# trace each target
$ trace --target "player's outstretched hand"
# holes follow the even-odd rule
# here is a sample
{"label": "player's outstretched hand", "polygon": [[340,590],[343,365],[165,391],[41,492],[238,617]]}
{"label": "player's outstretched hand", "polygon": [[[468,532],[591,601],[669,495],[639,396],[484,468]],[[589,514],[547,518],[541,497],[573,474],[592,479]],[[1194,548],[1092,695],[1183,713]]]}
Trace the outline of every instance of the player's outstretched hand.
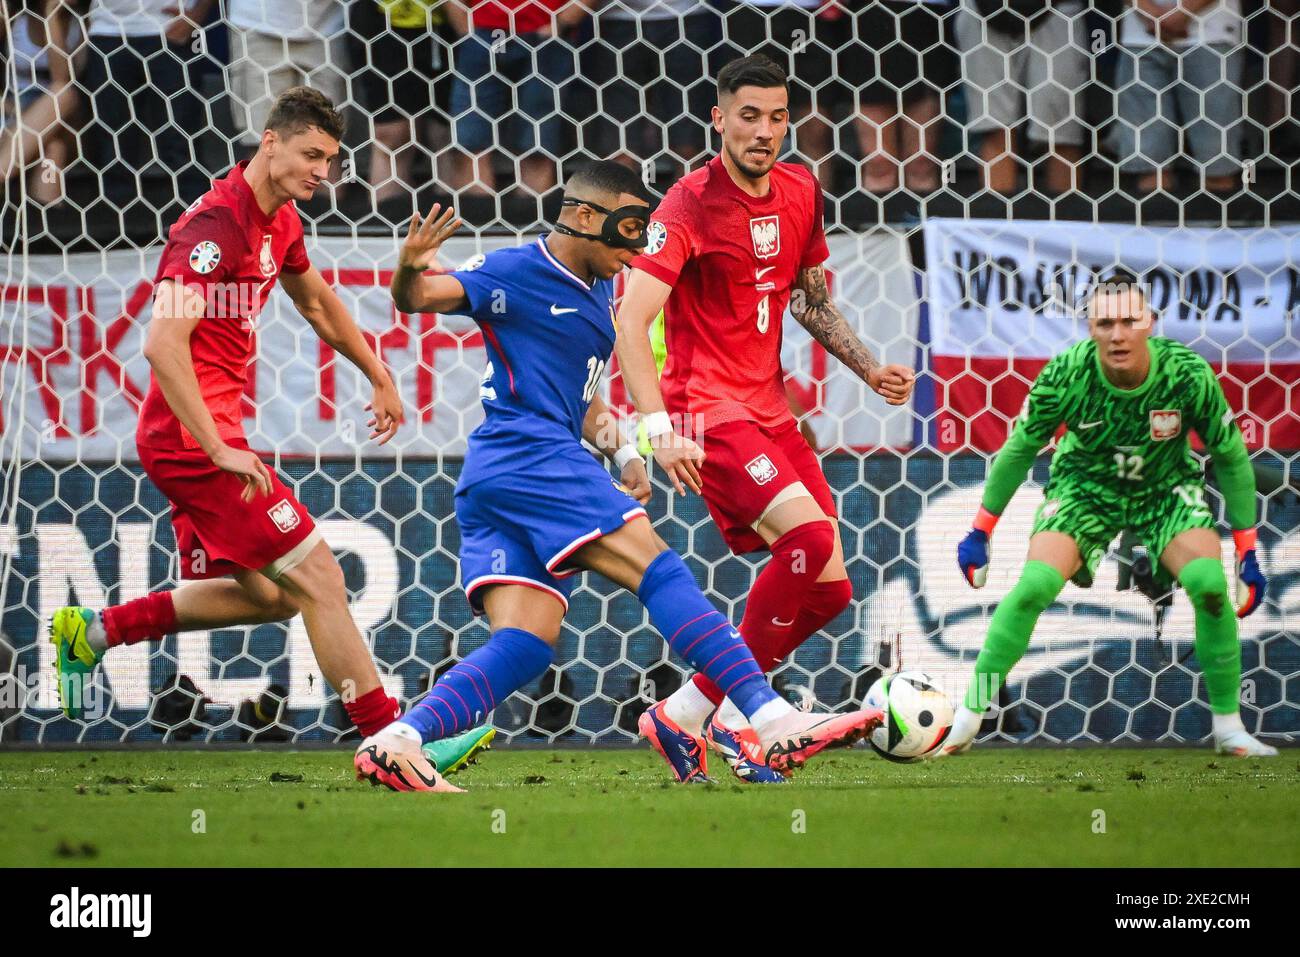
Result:
{"label": "player's outstretched hand", "polygon": [[462,223],[450,206],[443,211],[440,204],[434,204],[427,216],[422,220],[418,212],[413,215],[406,238],[399,252],[399,266],[422,272],[431,268],[442,243],[454,233]]}
{"label": "player's outstretched hand", "polygon": [[1267,580],[1259,566],[1255,549],[1252,548],[1238,555],[1237,566],[1236,601],[1238,618],[1243,618],[1254,612],[1263,601],[1267,590]]}
{"label": "player's outstretched hand", "polygon": [[888,365],[872,370],[868,380],[868,385],[891,405],[902,405],[908,400],[914,387],[915,377],[914,371],[902,365]]}
{"label": "player's outstretched hand", "polygon": [[695,442],[674,432],[666,432],[650,440],[654,453],[655,460],[668,476],[679,495],[684,495],[686,486],[698,495],[701,491],[702,483],[697,467],[704,461],[705,453]]}
{"label": "player's outstretched hand", "polygon": [[623,469],[620,476],[620,482],[627,489],[629,494],[642,505],[647,505],[652,497],[652,488],[644,460],[637,458],[628,463]]}
{"label": "player's outstretched hand", "polygon": [[270,471],[254,452],[244,449],[237,449],[227,445],[218,450],[212,458],[213,463],[219,468],[237,476],[246,484],[240,499],[249,503],[259,493],[270,495],[273,489]]}
{"label": "player's outstretched hand", "polygon": [[974,588],[984,587],[987,579],[989,560],[989,535],[981,529],[972,528],[957,546],[957,558],[963,578]]}
{"label": "player's outstretched hand", "polygon": [[379,446],[388,443],[404,420],[404,410],[399,393],[390,378],[386,377],[373,385],[372,399],[364,408],[373,415],[366,424],[371,430],[369,439],[378,439]]}

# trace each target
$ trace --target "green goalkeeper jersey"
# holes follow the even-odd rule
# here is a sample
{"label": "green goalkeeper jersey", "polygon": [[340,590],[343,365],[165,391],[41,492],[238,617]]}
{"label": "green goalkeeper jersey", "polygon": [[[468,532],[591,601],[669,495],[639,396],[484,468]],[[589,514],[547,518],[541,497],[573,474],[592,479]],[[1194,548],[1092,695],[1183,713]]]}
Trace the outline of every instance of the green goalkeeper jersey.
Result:
{"label": "green goalkeeper jersey", "polygon": [[1068,427],[1051,460],[1051,478],[1086,482],[1134,500],[1169,495],[1175,486],[1202,479],[1202,470],[1191,450],[1188,432],[1195,431],[1215,460],[1217,483],[1225,497],[1228,519],[1234,530],[1254,526],[1254,477],[1242,437],[1213,370],[1201,356],[1179,342],[1163,337],[1149,338],[1151,365],[1147,377],[1140,386],[1126,391],[1112,384],[1103,373],[1093,340],[1083,340],[1051,360],[1035,380],[1011,435],[990,470],[983,498],[984,508],[999,515],[1026,476],[1035,456],[1063,423]]}

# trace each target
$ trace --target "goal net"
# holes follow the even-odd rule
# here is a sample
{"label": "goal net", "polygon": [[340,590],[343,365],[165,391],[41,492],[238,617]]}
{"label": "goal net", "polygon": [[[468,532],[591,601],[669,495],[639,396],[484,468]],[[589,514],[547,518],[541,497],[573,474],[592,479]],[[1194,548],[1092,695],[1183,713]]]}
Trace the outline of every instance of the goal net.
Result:
{"label": "goal net", "polygon": [[[467,318],[396,312],[387,292],[400,232],[413,209],[451,201],[470,225],[442,251],[444,265],[537,235],[558,211],[554,183],[587,158],[623,157],[658,194],[719,149],[709,118],[716,70],[732,56],[763,49],[792,74],[789,159],[814,168],[825,192],[832,290],[848,321],[879,358],[918,369],[918,388],[907,407],[887,407],[786,315],[782,356],[788,391],[835,491],[854,603],[774,673],[790,699],[836,709],[858,700],[881,672],[922,668],[960,696],[996,603],[1016,582],[1046,471],[1047,451],[999,524],[987,588],[971,591],[958,573],[954,548],[975,515],[986,470],[1045,360],[1087,333],[1079,306],[1099,274],[1120,266],[1141,277],[1159,317],[1158,333],[1187,342],[1215,366],[1250,448],[1259,487],[1260,561],[1271,581],[1265,605],[1241,623],[1243,716],[1249,729],[1294,740],[1300,728],[1300,511],[1295,474],[1300,437],[1300,224],[1290,97],[1297,58],[1290,7],[1229,0],[1151,28],[1120,3],[908,0],[779,5],[681,0],[613,0],[587,8],[503,2],[492,10],[414,1],[204,4],[197,27],[151,17],[152,3],[6,4],[0,320],[0,743],[338,741],[350,723],[314,661],[302,622],[180,634],[112,652],[88,692],[84,722],[60,714],[46,623],[57,606],[118,604],[180,581],[166,501],[140,470],[133,434],[150,373],[141,352],[162,234],[187,203],[253,147],[274,91],[307,81],[343,103],[350,123],[336,180],[303,210],[311,259],[338,291],[398,380],[409,420],[386,447],[366,443],[364,381],[325,347],[279,291],[261,316],[244,410],[246,432],[311,511],[344,567],[353,613],[391,693],[410,703],[442,669],[488,639],[459,586],[453,495],[468,434],[479,421],[483,339]],[[1209,734],[1210,718],[1185,595],[1163,611],[1130,587],[1131,544],[1117,539],[1089,591],[1070,586],[1044,615],[985,730],[986,738],[1034,742],[1196,742]],[[587,575],[575,592],[552,670],[499,707],[492,719],[511,742],[630,743],[645,705],[675,689],[686,675],[633,597]],[[684,555],[711,598],[737,621],[763,555],[731,556],[697,496],[676,497],[657,479],[651,515],[659,535]],[[631,412],[615,363],[604,394],[620,413]]]}

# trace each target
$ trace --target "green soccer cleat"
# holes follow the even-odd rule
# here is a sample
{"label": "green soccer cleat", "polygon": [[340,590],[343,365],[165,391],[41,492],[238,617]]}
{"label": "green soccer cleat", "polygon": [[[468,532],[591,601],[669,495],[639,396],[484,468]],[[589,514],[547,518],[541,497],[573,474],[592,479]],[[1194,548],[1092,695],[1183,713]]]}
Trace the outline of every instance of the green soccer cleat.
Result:
{"label": "green soccer cleat", "polygon": [[489,750],[497,730],[489,725],[483,725],[455,736],[426,743],[422,747],[422,753],[436,768],[443,775],[453,774],[473,761],[480,752]]}
{"label": "green soccer cleat", "polygon": [[56,649],[55,671],[62,710],[67,717],[77,719],[83,716],[83,693],[90,675],[104,656],[92,649],[87,639],[87,628],[94,619],[95,612],[86,607],[68,606],[57,610],[51,619],[50,638]]}

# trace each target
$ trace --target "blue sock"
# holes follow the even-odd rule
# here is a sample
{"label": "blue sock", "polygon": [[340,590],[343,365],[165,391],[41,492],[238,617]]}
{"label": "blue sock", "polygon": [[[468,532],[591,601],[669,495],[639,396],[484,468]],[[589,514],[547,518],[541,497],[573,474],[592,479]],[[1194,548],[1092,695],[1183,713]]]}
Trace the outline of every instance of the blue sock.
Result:
{"label": "blue sock", "polygon": [[493,633],[489,641],[444,673],[425,697],[398,720],[417,730],[425,742],[455,735],[481,724],[498,704],[515,691],[543,673],[553,660],[553,649],[537,636],[518,628],[503,628]]}
{"label": "blue sock", "polygon": [[682,559],[675,551],[667,550],[658,555],[646,569],[637,593],[654,625],[667,639],[670,648],[697,670],[716,684],[747,718],[763,705],[779,697],[771,687],[741,636],[724,615],[712,606]]}

